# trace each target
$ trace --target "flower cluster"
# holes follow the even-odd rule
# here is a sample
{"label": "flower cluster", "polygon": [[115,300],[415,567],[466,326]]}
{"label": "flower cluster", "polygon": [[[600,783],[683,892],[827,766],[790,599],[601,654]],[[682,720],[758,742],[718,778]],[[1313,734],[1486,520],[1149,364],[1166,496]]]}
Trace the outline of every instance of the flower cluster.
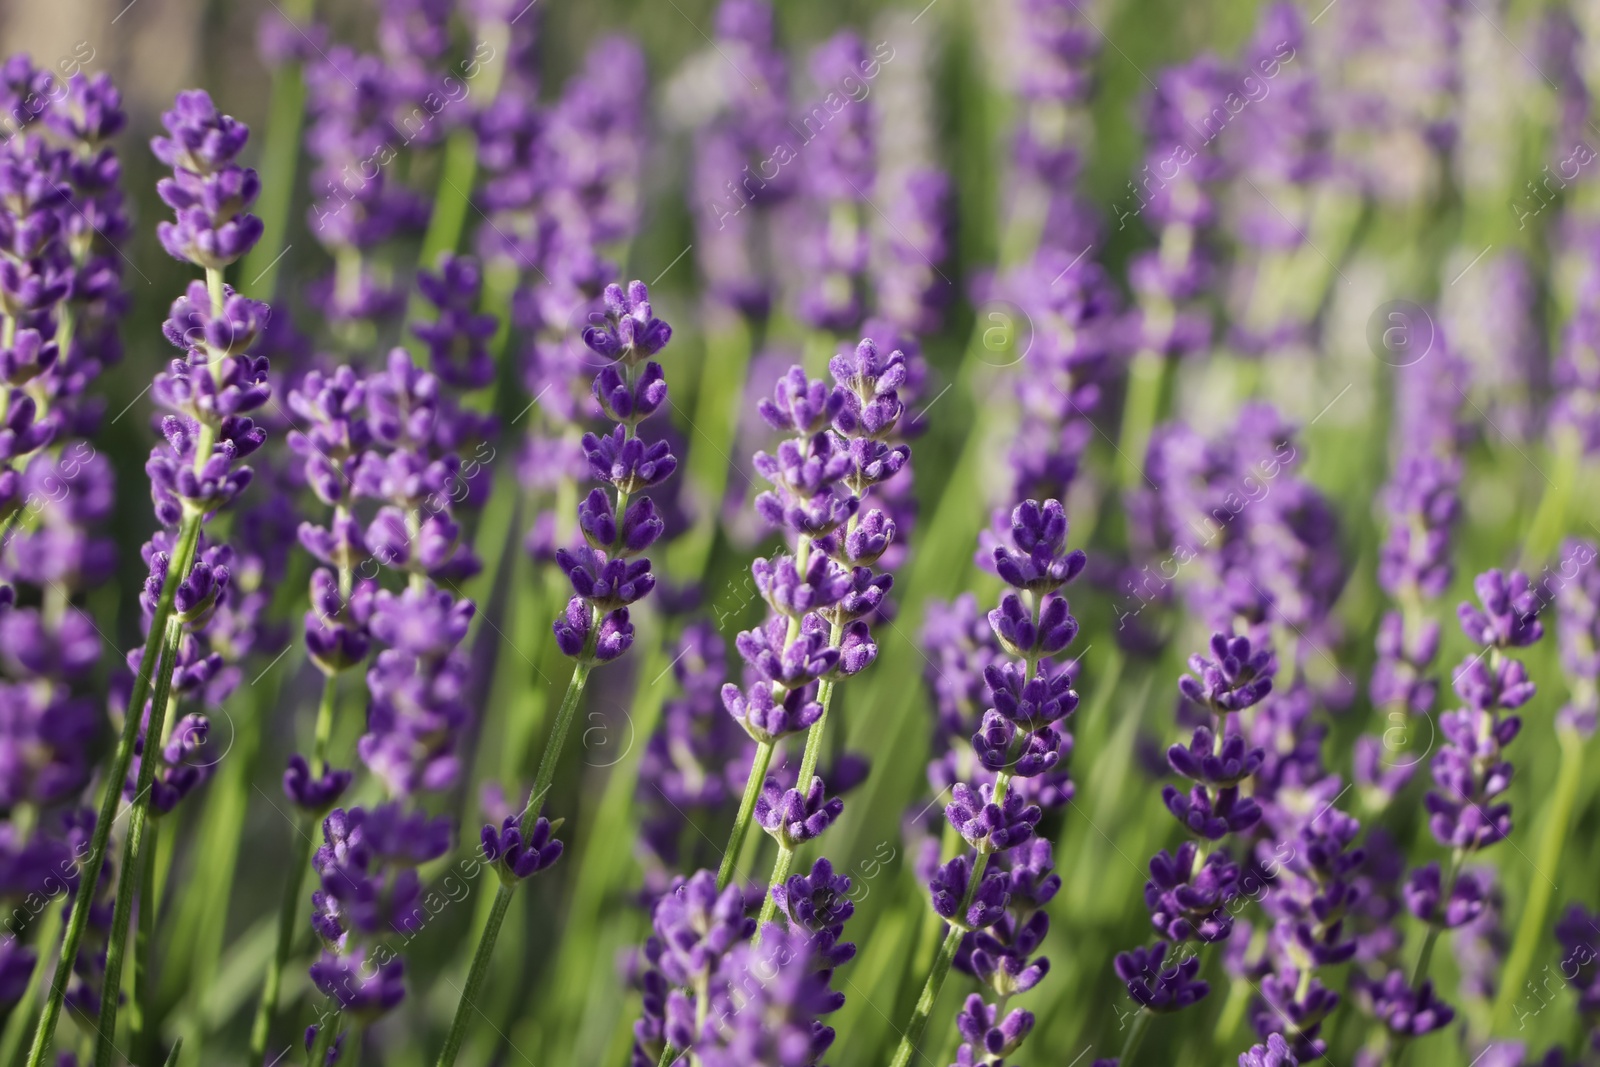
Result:
{"label": "flower cluster", "polygon": [[787,60],[775,45],[774,14],[767,0],[726,0],[718,6],[715,22],[716,45],[730,59],[722,69],[725,100],[719,114],[696,132],[692,170],[697,229],[697,260],[712,302],[754,318],[764,318],[771,306],[774,266],[763,253],[763,239],[775,224],[772,210],[795,194],[795,167],[781,165],[775,145],[787,156],[789,93]]}
{"label": "flower cluster", "polygon": [[420,907],[421,887],[417,867],[448,852],[452,836],[449,818],[430,819],[421,812],[406,813],[396,802],[369,809],[334,809],[323,822],[323,843],[312,861],[322,885],[313,895],[312,924],[325,948],[310,970],[313,985],[352,1018],[371,1021],[393,1009],[405,997],[404,962],[386,942],[387,938],[414,936],[428,913]]}
{"label": "flower cluster", "polygon": [[[1266,758],[1262,748],[1250,745],[1242,731],[1237,714],[1258,705],[1271,691],[1276,662],[1272,650],[1253,645],[1249,637],[1217,633],[1210,639],[1210,657],[1195,653],[1188,662],[1192,673],[1180,679],[1178,689],[1185,698],[1209,712],[1210,724],[1197,726],[1189,743],[1170,746],[1166,758],[1173,771],[1195,783],[1185,792],[1170,784],[1162,789],[1165,806],[1193,838],[1172,854],[1163,849],[1152,859],[1144,896],[1157,935],[1173,944],[1225,942],[1234,932],[1232,901],[1240,895],[1241,871],[1222,843],[1231,836],[1246,835],[1263,817],[1259,804],[1241,788],[1258,774]],[[1210,987],[1196,977],[1198,959],[1190,954],[1165,967],[1169,942],[1160,939],[1151,950],[1138,949],[1117,956],[1116,967],[1134,1000],[1150,1011],[1176,1011],[1203,998]]]}
{"label": "flower cluster", "polygon": [[[956,1021],[963,1040],[960,1063],[993,1062],[985,1057],[1011,1054],[1033,1028],[1033,1014],[1019,1009],[1004,1013],[1010,996],[1033,989],[1049,970],[1049,961],[1038,954],[1050,926],[1044,909],[1060,888],[1049,843],[1034,834],[1046,811],[1062,807],[1072,794],[1062,763],[1071,746],[1064,722],[1076,708],[1075,666],[1056,663],[1079,629],[1060,590],[1082,572],[1087,560],[1082,550],[1067,550],[1068,523],[1061,502],[1026,500],[1012,511],[1008,530],[979,557],[1011,587],[988,616],[988,628],[1000,648],[993,649],[971,619],[956,615],[947,654],[962,660],[969,682],[950,695],[949,726],[972,722],[978,699],[988,702],[969,741],[975,762],[948,754],[934,766],[943,772],[968,769],[967,777],[953,781],[945,818],[968,848],[940,865],[934,852],[918,866],[929,887],[935,913],[953,928],[953,967],[977,979],[996,1002],[969,996]],[[981,674],[985,695],[978,692],[976,674]]]}
{"label": "flower cluster", "polygon": [[[239,683],[239,669],[224,662],[236,636],[218,625],[232,596],[233,550],[201,532],[187,541],[182,532],[191,522],[203,528],[216,512],[231,505],[251,482],[253,470],[241,462],[262,447],[267,432],[250,417],[270,400],[267,359],[250,354],[267,314],[265,306],[236,294],[221,282],[220,269],[245,254],[260,236],[261,222],[246,212],[260,188],[256,173],[234,161],[250,133],[242,123],[218,112],[204,91],[179,93],[174,109],[162,115],[167,134],[151,140],[154,154],[174,171],[157,186],[162,198],[175,209],[177,220],[157,227],[166,251],[207,271],[206,283],[195,282],[172,305],[162,332],[183,353],[154,378],[149,395],[168,413],[159,420],[165,443],[153,449],[146,464],[156,516],[164,528],[142,550],[149,570],[140,604],[147,631],[156,624],[164,589],[173,588],[172,621],[183,631],[174,657],[159,668],[170,673],[174,709],[188,699],[204,707],[217,707]],[[209,727],[202,710],[169,720],[167,708],[128,708],[151,725],[165,724],[152,777],[150,810],[164,814],[206,778],[214,761],[204,753]],[[152,740],[141,733],[124,791],[130,799],[137,795],[140,764],[151,757]],[[140,670],[143,649],[129,653],[129,669]]]}
{"label": "flower cluster", "polygon": [[315,162],[308,178],[313,199],[306,220],[312,235],[335,259],[332,276],[314,281],[309,290],[315,305],[334,327],[352,339],[368,335],[349,331],[353,325],[394,316],[403,307],[405,288],[394,283],[377,253],[398,236],[418,230],[428,221],[428,202],[397,179],[395,140],[435,129],[430,122],[419,131],[393,121],[415,80],[403,77],[394,63],[377,54],[361,53],[341,44],[308,55],[304,71],[307,97],[306,151]]}
{"label": "flower cluster", "polygon": [[[1424,798],[1431,832],[1440,844],[1452,850],[1450,865],[1443,873],[1436,862],[1414,869],[1400,890],[1407,909],[1430,926],[1430,940],[1442,930],[1461,929],[1496,920],[1492,877],[1462,868],[1465,858],[1507,837],[1511,830],[1510,804],[1503,799],[1514,771],[1503,750],[1520,732],[1521,718],[1511,713],[1531,699],[1536,689],[1521,662],[1507,655],[1510,650],[1530,646],[1543,637],[1540,596],[1523,573],[1492,570],[1480,574],[1473,582],[1479,603],[1462,602],[1457,610],[1461,628],[1468,638],[1484,647],[1456,668],[1453,687],[1466,706],[1439,716],[1439,729],[1445,741],[1429,765],[1435,786]],[[1429,980],[1413,986],[1399,967],[1361,980],[1357,987],[1364,1005],[1398,1041],[1418,1037],[1450,1024],[1456,1012],[1437,996]]]}
{"label": "flower cluster", "polygon": [[649,559],[640,555],[659,539],[666,527],[650,497],[639,494],[666,481],[678,464],[667,441],[648,443],[638,435],[638,426],[667,403],[667,387],[662,366],[653,359],[670,341],[672,327],[652,314],[646,285],[634,280],[625,291],[615,283],[605,288],[606,324],[585,329],[584,344],[608,362],[594,378],[593,393],[605,415],[616,424],[608,435],[585,434],[582,443],[591,477],[610,486],[614,496],[597,487],[578,505],[578,519],[585,543],[581,548],[557,550],[555,561],[568,578],[575,594],[553,628],[562,653],[585,664],[607,663],[625,653],[634,640],[628,607],[648,595],[656,585]]}
{"label": "flower cluster", "polygon": [[[760,412],[770,426],[794,435],[782,441],[775,454],[757,453],[754,466],[774,487],[759,496],[755,506],[763,518],[793,539],[794,554],[757,560],[751,568],[756,587],[772,612],[762,626],[739,634],[736,645],[747,667],[746,686],[723,686],[725,708],[756,742],[768,744],[813,727],[826,713],[818,688],[863,671],[878,654],[868,620],[882,609],[893,578],[872,569],[895,541],[896,522],[877,507],[863,512],[863,502],[872,490],[908,465],[909,447],[891,442],[904,409],[897,389],[906,379],[903,353],[882,351],[869,339],[829,363],[835,385],[809,379],[798,365],[778,380],[773,397],[761,400]],[[826,798],[821,777],[786,788],[768,777],[755,810],[758,823],[789,849],[820,834],[841,813],[842,801]]]}

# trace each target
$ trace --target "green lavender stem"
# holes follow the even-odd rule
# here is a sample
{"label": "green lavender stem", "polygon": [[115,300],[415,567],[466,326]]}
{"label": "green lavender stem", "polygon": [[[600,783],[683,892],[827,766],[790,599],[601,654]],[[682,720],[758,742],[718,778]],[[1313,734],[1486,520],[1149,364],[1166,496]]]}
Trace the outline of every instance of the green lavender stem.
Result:
{"label": "green lavender stem", "polygon": [[192,564],[200,531],[200,515],[186,512],[181,522],[176,547],[154,612],[140,665],[127,705],[122,732],[102,788],[103,794],[87,856],[80,870],[80,881],[61,951],[30,1050],[26,1067],[42,1067],[52,1047],[74,961],[87,927],[88,910],[95,893],[131,757],[143,706],[148,698],[157,661],[173,609],[173,602],[177,586]]}
{"label": "green lavender stem", "polygon": [[[447,138],[439,185],[419,256],[421,264],[431,265],[439,254],[454,251],[458,245],[470,205],[470,196],[476,177],[479,147],[475,129],[468,123],[452,131]],[[478,91],[492,101],[496,96],[505,70],[510,37],[509,25],[497,21],[484,28],[484,42],[495,48],[492,57],[481,64],[480,72],[484,80]]]}
{"label": "green lavender stem", "polygon": [[150,958],[159,903],[155,879],[157,843],[159,839],[160,821],[152,820],[149,824],[150,843],[140,864],[139,913],[135,944],[133,994],[130,1000],[130,1043],[136,1063],[144,1054],[145,1042],[154,1036],[146,1032],[155,1027],[154,994],[150,980]]}
{"label": "green lavender stem", "polygon": [[[1492,1017],[1492,1026],[1499,1030],[1509,1025],[1514,1004],[1536,952],[1543,942],[1553,886],[1547,879],[1537,877],[1530,880],[1528,895],[1510,954],[1500,977],[1500,986]],[[1558,731],[1562,757],[1555,790],[1534,867],[1538,871],[1559,869],[1582,778],[1584,747],[1583,738],[1571,727],[1563,727]]]}
{"label": "green lavender stem", "polygon": [[1142,1009],[1137,1012],[1117,1061],[1120,1067],[1131,1067],[1134,1061],[1134,1056],[1142,1043],[1152,1016],[1151,1012]]}
{"label": "green lavender stem", "polygon": [[[574,666],[573,673],[540,763],[527,805],[522,814],[519,825],[523,839],[527,840],[537,819],[541,804],[552,783],[566,736],[593,665],[590,661],[600,625],[598,616],[592,621],[587,645]],[[438,1067],[452,1067],[465,1037],[469,1012],[476,1010],[476,1000],[490,965],[496,940],[515,891],[516,883],[502,882],[475,952],[469,974],[444,1045],[437,1061]]]}
{"label": "green lavender stem", "polygon": [[[276,951],[269,965],[251,1031],[249,1063],[262,1063],[281,992],[282,976],[292,953],[298,927],[298,909],[306,873],[316,848],[315,821],[307,818],[304,825],[297,827],[300,836],[280,906]],[[337,696],[337,674],[328,674],[325,678],[315,726],[312,773],[320,776],[326,768]]]}
{"label": "green lavender stem", "polygon": [[717,875],[717,887],[719,892],[729,884],[735,871],[745,838],[748,832],[756,800],[759,795],[767,773],[773,753],[773,744],[769,742],[759,742],[753,759],[751,770]]}
{"label": "green lavender stem", "polygon": [[1131,361],[1121,437],[1118,444],[1120,484],[1126,487],[1137,486],[1143,476],[1145,455],[1150,437],[1158,417],[1166,367],[1166,357],[1154,350],[1143,349]]}
{"label": "green lavender stem", "polygon": [[179,1062],[181,1052],[183,1045],[183,1038],[180,1036],[175,1040],[174,1045],[165,1062],[165,1067],[175,1067]]}
{"label": "green lavender stem", "polygon": [[[149,795],[161,749],[178,646],[182,633],[182,624],[170,617],[164,628],[165,633],[134,798],[131,805],[116,893],[101,996],[98,1035],[93,1063],[97,1067],[112,1067],[115,1050],[113,1043],[121,997],[121,979],[129,925],[136,884],[145,878],[145,868],[152,864],[151,851],[144,844],[150,834]],[[127,715],[137,722],[142,706],[130,704]],[[141,900],[141,908],[155,908],[154,900]],[[108,790],[117,783],[107,781]]]}

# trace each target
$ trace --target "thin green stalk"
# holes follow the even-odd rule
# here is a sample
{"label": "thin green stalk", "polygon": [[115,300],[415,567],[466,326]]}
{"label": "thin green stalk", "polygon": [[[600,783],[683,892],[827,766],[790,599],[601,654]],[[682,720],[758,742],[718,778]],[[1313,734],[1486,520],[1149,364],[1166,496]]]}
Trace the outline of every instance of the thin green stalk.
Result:
{"label": "thin green stalk", "polygon": [[717,887],[719,892],[731,882],[751,821],[756,800],[760,793],[773,755],[773,744],[769,742],[759,742],[753,759],[751,770],[717,875]]}
{"label": "thin green stalk", "polygon": [[[314,820],[305,820],[309,824],[297,827],[299,838],[280,906],[276,951],[269,965],[251,1031],[249,1060],[250,1064],[260,1064],[263,1060],[281,992],[283,974],[293,950],[298,928],[298,910],[306,874],[316,847]],[[325,676],[315,727],[312,772],[319,775],[325,771],[337,698],[337,673]]]}
{"label": "thin green stalk", "polygon": [[1573,488],[1578,479],[1582,450],[1575,434],[1565,432],[1558,435],[1555,445],[1555,470],[1539,502],[1524,538],[1520,568],[1533,572],[1557,547],[1562,536],[1566,532]]}
{"label": "thin green stalk", "polygon": [[[419,255],[419,263],[430,268],[441,253],[452,252],[458,247],[471,201],[471,195],[476,179],[479,145],[474,127],[469,122],[453,130],[447,137],[439,183]],[[506,23],[497,20],[482,29],[483,40],[494,48],[493,58],[482,63],[480,71],[483,81],[478,90],[491,102],[496,96],[507,64],[510,32]],[[415,294],[409,318],[414,318],[418,306]]]}
{"label": "thin green stalk", "polygon": [[165,1061],[165,1067],[175,1067],[179,1063],[181,1051],[183,1046],[183,1039],[181,1036],[175,1039],[174,1045]]}
{"label": "thin green stalk", "polygon": [[1151,1012],[1141,1008],[1136,1014],[1120,1054],[1116,1062],[1122,1067],[1131,1067],[1135,1055],[1142,1043],[1150,1021],[1153,1017]]}
{"label": "thin green stalk", "polygon": [[157,843],[159,839],[160,821],[152,818],[149,822],[149,845],[140,863],[139,898],[139,914],[135,940],[133,993],[130,999],[130,1045],[136,1062],[143,1056],[148,1029],[154,1026],[155,1014],[154,993],[150,980],[150,958],[154,942],[154,933],[159,904],[155,878]]}
{"label": "thin green stalk", "polygon": [[42,1067],[51,1050],[73,964],[87,927],[89,904],[94,898],[133,749],[143,706],[148,697],[156,664],[173,610],[173,600],[181,575],[187,574],[194,556],[201,525],[199,514],[186,513],[181,521],[176,547],[155,609],[140,664],[128,702],[122,733],[102,787],[103,794],[87,856],[80,868],[80,881],[61,951],[30,1050],[26,1067]]}
{"label": "thin green stalk", "polygon": [[[892,1067],[908,1067],[924,1034],[939,995],[965,931],[959,926],[951,925],[942,943],[892,1061]],[[963,914],[969,908],[978,883],[987,864],[988,853],[981,853],[974,864],[974,875],[964,896],[961,908]]]}
{"label": "thin green stalk", "polygon": [[[519,825],[523,840],[527,839],[537,819],[542,802],[553,781],[564,742],[593,665],[590,661],[600,622],[598,617],[592,620],[587,646],[574,665],[573,674],[555,721]],[[476,1010],[475,1000],[491,961],[495,943],[517,884],[503,882],[478,943],[466,986],[458,1003],[446,1041],[437,1062],[438,1067],[452,1067],[465,1036],[469,1010]]]}
{"label": "thin green stalk", "polygon": [[[1491,1026],[1496,1032],[1509,1026],[1512,1011],[1536,952],[1543,943],[1553,886],[1546,878],[1537,877],[1530,880],[1528,895],[1512,948],[1500,977],[1499,993],[1494,1004]],[[1561,765],[1534,867],[1538,871],[1554,871],[1559,869],[1582,778],[1584,742],[1580,734],[1570,727],[1561,727],[1558,733],[1561,749]]]}
{"label": "thin green stalk", "polygon": [[502,882],[498,889],[483,932],[480,938],[458,1006],[456,1016],[438,1060],[441,1067],[454,1063],[466,1034],[465,1017],[469,1007],[476,1011],[477,1001],[492,961],[494,945],[515,894],[515,883]]}
{"label": "thin green stalk", "polygon": [[[114,1038],[121,997],[122,972],[135,885],[145,878],[145,869],[152,864],[151,849],[146,848],[146,838],[150,835],[149,796],[160,755],[171,692],[171,682],[183,624],[170,617],[166,626],[135,793],[129,812],[129,826],[123,849],[102,986],[98,1033],[93,1064],[97,1067],[113,1067]],[[137,720],[140,710],[131,704],[127,714]],[[141,908],[156,908],[155,900],[141,900]]]}

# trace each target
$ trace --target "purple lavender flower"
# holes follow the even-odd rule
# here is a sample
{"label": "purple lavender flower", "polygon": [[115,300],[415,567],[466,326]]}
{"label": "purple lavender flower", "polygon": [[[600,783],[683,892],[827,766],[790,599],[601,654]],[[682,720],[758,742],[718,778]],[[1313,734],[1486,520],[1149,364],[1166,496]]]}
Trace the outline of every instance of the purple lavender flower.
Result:
{"label": "purple lavender flower", "polygon": [[1249,637],[1230,637],[1218,632],[1212,636],[1210,644],[1211,660],[1198,653],[1190,657],[1189,666],[1197,677],[1186,674],[1179,682],[1180,693],[1194,702],[1208,707],[1218,714],[1241,711],[1258,703],[1271,691],[1275,663],[1272,651],[1267,648],[1252,649]]}
{"label": "purple lavender flower", "polygon": [[1262,1044],[1255,1045],[1238,1057],[1238,1067],[1299,1067],[1299,1061],[1280,1034],[1274,1033]]}
{"label": "purple lavender flower", "polygon": [[754,815],[756,822],[782,845],[792,850],[800,844],[819,836],[838,818],[844,806],[840,798],[825,798],[823,780],[814,775],[804,792],[794,788],[783,790],[775,778],[768,777],[755,804]]}
{"label": "purple lavender flower", "polygon": [[666,396],[661,366],[650,359],[670,340],[671,327],[653,316],[646,286],[635,280],[625,292],[615,283],[605,290],[606,314],[602,324],[585,329],[584,342],[593,352],[611,361],[595,380],[596,395],[619,423],[607,437],[585,434],[582,444],[593,476],[613,486],[616,505],[592,494],[579,508],[580,524],[589,538],[596,532],[613,532],[614,540],[604,549],[558,550],[557,559],[577,594],[554,628],[563,653],[591,664],[608,662],[625,652],[633,637],[626,606],[648,594],[655,584],[648,559],[638,557],[664,530],[647,503],[630,505],[628,498],[665,480],[677,466],[666,441],[648,445],[635,435],[639,422],[657,409]]}
{"label": "purple lavender flower", "polygon": [[208,94],[201,89],[179,93],[173,109],[162,114],[167,136],[154,138],[150,144],[157,158],[175,172],[158,183],[158,194],[177,214],[176,222],[159,222],[157,229],[163,247],[173,256],[209,270],[220,270],[245,255],[261,236],[263,223],[247,212],[261,190],[255,170],[241,167],[233,162],[249,137],[247,126],[217,111]]}
{"label": "purple lavender flower", "polygon": [[1209,983],[1197,978],[1200,960],[1191,955],[1163,968],[1169,944],[1158,940],[1149,948],[1140,947],[1117,955],[1113,965],[1117,975],[1125,984],[1131,997],[1144,1009],[1160,1013],[1182,1010],[1204,998],[1209,992]]}
{"label": "purple lavender flower", "polygon": [[865,97],[846,96],[876,65],[859,36],[846,30],[818,46],[810,56],[810,72],[822,100],[798,118],[798,128],[805,140],[801,177],[803,197],[792,207],[803,242],[797,257],[806,268],[796,302],[801,320],[813,328],[845,333],[859,325],[863,308],[864,275],[868,265],[870,242],[863,210],[875,185],[876,167],[872,108]]}
{"label": "purple lavender flower", "polygon": [[554,865],[561,855],[564,847],[562,842],[553,838],[554,827],[546,817],[537,819],[524,842],[519,826],[519,815],[512,814],[505,817],[499,830],[492,824],[485,825],[481,832],[482,854],[494,868],[504,884],[512,884]]}
{"label": "purple lavender flower", "polygon": [[755,931],[755,922],[744,914],[744,892],[739,886],[730,886],[718,893],[714,871],[702,870],[667,893],[657,903],[652,921],[656,937],[662,946],[659,968],[669,980],[680,986],[692,986],[718,969],[721,960],[737,944],[749,938]]}
{"label": "purple lavender flower", "polygon": [[960,912],[972,872],[972,861],[963,853],[935,871],[928,881],[934,910],[940,917],[969,931],[991,926],[1003,917],[1010,900],[1010,881],[1002,872],[989,872],[981,880],[965,913]]}
{"label": "purple lavender flower", "polygon": [[1454,1010],[1447,1004],[1437,999],[1431,981],[1424,981],[1418,989],[1411,990],[1402,971],[1395,970],[1379,981],[1361,980],[1357,985],[1358,992],[1369,1005],[1371,1013],[1395,1036],[1405,1038],[1419,1037],[1448,1025],[1454,1018]]}
{"label": "purple lavender flower", "polygon": [[957,1030],[966,1043],[958,1053],[958,1063],[996,1062],[1015,1051],[1032,1031],[1035,1019],[1032,1013],[1021,1009],[1014,1009],[1001,1020],[999,1006],[986,1004],[981,996],[972,993],[967,999],[957,1018]]}
{"label": "purple lavender flower", "polygon": [[493,315],[478,313],[482,289],[482,275],[477,260],[445,254],[440,260],[437,271],[420,271],[417,278],[418,290],[438,311],[433,322],[412,323],[412,332],[427,346],[433,371],[447,384],[466,390],[482,388],[492,382],[495,371],[488,344],[498,328],[498,321]]}
{"label": "purple lavender flower", "polygon": [[[816,967],[814,947],[806,931],[767,926],[758,944],[740,944],[724,957],[710,985],[708,1009],[703,1027],[689,1029],[693,1040],[687,1045],[706,1067],[734,1067],[762,1063],[814,1064],[832,1043],[835,1032],[818,1020],[843,1005],[844,995],[827,988],[832,970]],[[681,1011],[688,999],[675,992]],[[669,1003],[669,1023],[674,1007]]]}
{"label": "purple lavender flower", "polygon": [[1520,662],[1505,657],[1503,649],[1531,646],[1544,632],[1537,615],[1540,604],[1525,575],[1514,571],[1508,578],[1496,569],[1480,575],[1474,582],[1484,609],[1463,602],[1458,613],[1466,636],[1489,646],[1485,663],[1483,654],[1465,660],[1456,674],[1456,688],[1469,707],[1441,716],[1439,726],[1448,743],[1437,752],[1430,766],[1437,788],[1425,797],[1435,838],[1449,847],[1475,850],[1502,840],[1511,830],[1510,805],[1497,798],[1508,788],[1513,767],[1501,754],[1518,732],[1522,721],[1515,715],[1501,715],[1524,704],[1535,691]]}
{"label": "purple lavender flower", "polygon": [[1562,545],[1560,578],[1546,580],[1553,588],[1557,614],[1557,631],[1563,668],[1571,680],[1572,699],[1558,714],[1558,723],[1576,729],[1585,736],[1593,732],[1600,709],[1600,611],[1600,569],[1593,565],[1600,557],[1600,548],[1588,541],[1570,539]]}

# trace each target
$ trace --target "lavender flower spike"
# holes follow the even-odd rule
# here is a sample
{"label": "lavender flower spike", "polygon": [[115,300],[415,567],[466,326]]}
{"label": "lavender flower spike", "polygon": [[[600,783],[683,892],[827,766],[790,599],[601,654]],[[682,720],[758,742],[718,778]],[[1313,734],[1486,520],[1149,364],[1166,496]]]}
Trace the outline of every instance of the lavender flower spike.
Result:
{"label": "lavender flower spike", "polygon": [[[1080,703],[1072,686],[1076,664],[1055,665],[1051,657],[1064,650],[1079,629],[1060,590],[1086,567],[1084,552],[1066,549],[1069,528],[1061,502],[1026,500],[1017,507],[980,554],[1012,589],[989,615],[988,633],[970,631],[977,622],[974,605],[963,638],[987,642],[981,674],[988,702],[969,741],[977,761],[936,760],[929,778],[938,783],[950,766],[972,768],[970,782],[950,775],[951,802],[944,809],[945,820],[967,846],[951,861],[923,870],[935,913],[949,928],[892,1063],[909,1067],[930,1017],[928,1012],[952,966],[976,978],[999,1003],[971,996],[956,1019],[965,1042],[959,1054],[961,1064],[990,1063],[1015,1051],[1031,1030],[1034,1018],[1024,1011],[1002,1015],[1008,997],[1034,987],[1048,972],[1049,960],[1037,955],[1050,925],[1043,907],[1060,888],[1048,842],[1034,835],[1046,808],[1060,809],[1072,795],[1071,781],[1057,767],[1072,744],[1064,724]],[[983,697],[978,685],[963,686],[974,703]]]}
{"label": "lavender flower spike", "polygon": [[[203,654],[201,641],[228,597],[230,548],[206,541],[201,528],[248,486],[253,472],[241,463],[264,444],[266,434],[249,416],[270,398],[266,359],[249,356],[232,343],[216,348],[203,333],[180,336],[186,353],[157,374],[149,392],[166,413],[159,424],[165,442],[153,449],[146,464],[157,519],[163,527],[144,549],[150,573],[141,602],[147,637],[143,649],[129,657],[137,675],[124,712],[125,725],[108,775],[132,790],[133,800],[115,902],[99,1007],[97,1060],[110,1061],[118,1011],[124,942],[135,890],[133,880],[154,805],[174,804],[203,779],[206,765],[193,758],[207,731],[203,718],[188,717],[177,724],[170,744],[165,742],[168,707],[186,696],[224,697],[232,686],[228,676],[219,687],[204,684],[221,668],[221,658]],[[230,301],[220,270],[248,251],[260,234],[260,223],[245,212],[259,189],[255,174],[233,162],[249,134],[243,124],[217,112],[205,92],[185,92],[162,118],[169,135],[152,140],[152,150],[174,173],[157,185],[160,196],[176,211],[176,222],[159,225],[161,240],[171,255],[206,269],[210,320],[264,318],[264,309]],[[65,968],[72,966],[88,918],[73,909],[58,970],[35,1035],[34,1062],[51,1041],[65,987]],[[92,899],[120,790],[107,789],[83,870],[83,899]],[[141,760],[131,784],[127,774],[136,750]]]}
{"label": "lavender flower spike", "polygon": [[[579,520],[587,545],[576,550],[562,549],[555,554],[575,593],[552,627],[559,650],[576,662],[523,812],[498,828],[484,827],[484,846],[493,848],[501,883],[439,1059],[440,1067],[450,1067],[459,1052],[479,989],[486,977],[500,925],[520,881],[557,860],[561,843],[548,840],[552,828],[538,812],[547,795],[573,718],[592,668],[622,656],[634,640],[628,605],[647,597],[655,584],[649,560],[640,555],[661,536],[664,526],[649,499],[637,494],[671,476],[677,464],[666,441],[648,444],[638,436],[639,425],[666,402],[666,385],[661,365],[653,360],[670,341],[672,327],[654,316],[645,284],[634,280],[625,289],[614,283],[604,289],[605,322],[586,329],[582,338],[590,350],[608,361],[593,381],[594,396],[616,425],[609,435],[585,434],[581,444],[592,475],[611,489],[593,492],[578,506]],[[468,288],[458,269],[456,281],[440,277],[438,287]]]}

